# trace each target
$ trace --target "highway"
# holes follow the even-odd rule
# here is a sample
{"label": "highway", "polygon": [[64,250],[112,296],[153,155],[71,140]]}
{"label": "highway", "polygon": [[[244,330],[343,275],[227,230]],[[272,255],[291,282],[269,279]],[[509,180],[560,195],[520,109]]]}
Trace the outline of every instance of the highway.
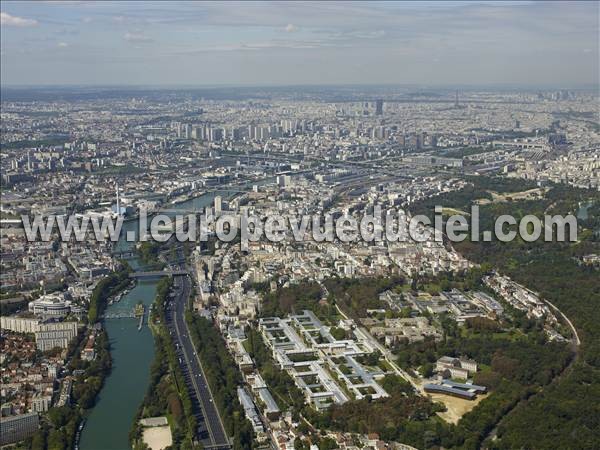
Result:
{"label": "highway", "polygon": [[211,392],[207,382],[195,348],[192,342],[187,324],[185,320],[185,310],[191,291],[191,281],[188,275],[174,276],[173,290],[174,298],[167,303],[166,319],[168,328],[173,340],[186,385],[192,401],[192,405],[198,426],[196,433],[198,441],[207,449],[231,449],[230,445]]}

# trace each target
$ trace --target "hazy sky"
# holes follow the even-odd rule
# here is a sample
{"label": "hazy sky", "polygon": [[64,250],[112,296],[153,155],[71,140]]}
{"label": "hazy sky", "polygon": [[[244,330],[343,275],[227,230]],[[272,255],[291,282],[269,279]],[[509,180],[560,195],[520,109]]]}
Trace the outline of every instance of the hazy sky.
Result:
{"label": "hazy sky", "polygon": [[442,2],[438,3],[282,2],[261,3],[157,2],[46,2],[6,1],[1,2],[1,84],[175,84],[196,85],[230,84],[239,85],[300,84],[514,84],[571,86],[599,83],[599,2]]}

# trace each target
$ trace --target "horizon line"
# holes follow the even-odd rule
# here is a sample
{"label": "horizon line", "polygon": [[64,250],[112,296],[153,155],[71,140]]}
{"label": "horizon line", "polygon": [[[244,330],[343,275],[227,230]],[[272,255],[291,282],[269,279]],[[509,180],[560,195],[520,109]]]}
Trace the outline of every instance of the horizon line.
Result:
{"label": "horizon line", "polygon": [[295,87],[368,87],[372,88],[381,87],[399,87],[424,89],[445,88],[480,88],[485,87],[538,89],[543,88],[570,89],[600,89],[600,83],[560,84],[549,83],[545,84],[499,83],[480,83],[476,84],[470,83],[426,84],[410,83],[293,83],[237,84],[233,83],[179,84],[170,84],[166,83],[154,84],[110,83],[105,84],[97,83],[82,83],[22,84],[0,83],[0,89],[53,88],[135,88],[190,89],[239,88],[272,88]]}

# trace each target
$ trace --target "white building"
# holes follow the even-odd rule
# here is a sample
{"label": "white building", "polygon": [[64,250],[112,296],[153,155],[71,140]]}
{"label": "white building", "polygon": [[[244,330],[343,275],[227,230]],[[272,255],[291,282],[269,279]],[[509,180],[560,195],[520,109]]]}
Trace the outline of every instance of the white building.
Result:
{"label": "white building", "polygon": [[28,309],[35,314],[45,317],[62,317],[68,315],[71,309],[69,302],[65,301],[61,295],[57,294],[47,294],[40,297],[39,299],[29,302]]}
{"label": "white building", "polygon": [[33,333],[37,332],[39,328],[39,324],[40,320],[36,318],[27,318],[12,316],[2,316],[0,319],[0,325],[2,330],[6,330],[18,333]]}

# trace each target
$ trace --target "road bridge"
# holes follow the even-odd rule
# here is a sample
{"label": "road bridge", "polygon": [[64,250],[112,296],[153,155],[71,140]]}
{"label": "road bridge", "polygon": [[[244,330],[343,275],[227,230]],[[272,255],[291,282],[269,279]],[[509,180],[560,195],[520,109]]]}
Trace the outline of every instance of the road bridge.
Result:
{"label": "road bridge", "polygon": [[114,252],[113,255],[115,258],[124,259],[129,259],[134,257],[134,252],[132,251],[123,251],[121,252]]}
{"label": "road bridge", "polygon": [[181,276],[189,274],[184,270],[165,270],[163,271],[139,271],[130,273],[129,276],[131,278],[155,278],[165,276]]}
{"label": "road bridge", "polygon": [[99,317],[102,319],[112,319],[131,318],[135,318],[135,312],[136,311],[132,310],[131,311],[109,312],[105,313]]}

